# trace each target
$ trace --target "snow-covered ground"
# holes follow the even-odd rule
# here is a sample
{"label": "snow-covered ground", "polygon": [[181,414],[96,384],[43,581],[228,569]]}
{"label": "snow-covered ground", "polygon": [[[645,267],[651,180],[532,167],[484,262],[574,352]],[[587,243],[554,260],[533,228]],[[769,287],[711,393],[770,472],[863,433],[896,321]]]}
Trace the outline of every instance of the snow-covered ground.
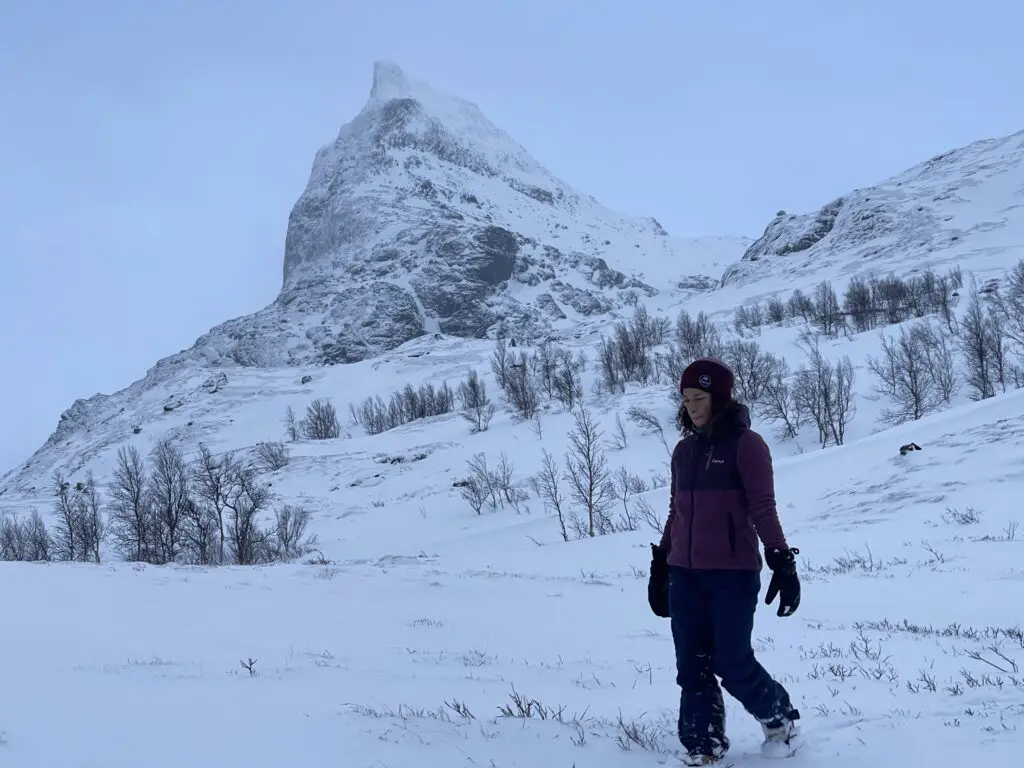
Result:
{"label": "snow-covered ground", "polygon": [[[472,511],[453,486],[473,453],[508,454],[520,485],[538,468],[541,446],[560,457],[573,417],[552,411],[541,418],[542,436],[500,412],[486,432],[472,435],[457,414],[429,419],[376,435],[291,444],[292,462],[271,476],[275,493],[310,506],[326,562],[245,568],[1,562],[5,627],[0,637],[0,759],[19,768],[341,765],[375,767],[674,765],[676,688],[668,622],[652,616],[645,601],[651,529],[566,543],[534,497],[523,510]],[[792,544],[800,548],[805,599],[796,617],[781,619],[762,607],[755,626],[760,659],[789,686],[802,713],[806,743],[792,765],[880,766],[959,761],[1013,765],[1024,742],[1024,640],[1020,633],[1024,592],[1024,531],[1015,537],[1023,470],[1024,392],[954,409],[832,449],[787,456],[776,440],[779,509]],[[333,389],[350,400],[421,378],[454,380],[490,347],[456,341],[429,354],[324,370],[320,380],[294,387],[295,372],[247,372],[224,419],[205,441],[216,452],[279,437],[282,409]],[[622,466],[646,478],[666,473],[667,447],[627,421],[628,446],[607,451],[610,470]],[[637,403],[658,412],[672,445],[671,406],[662,388],[587,401],[610,438],[616,414]],[[728,765],[758,762],[759,727],[729,700],[728,723],[734,746]],[[646,494],[659,516],[668,504],[663,486]],[[167,413],[168,427],[197,417],[186,407]],[[912,440],[923,449],[900,457],[898,447]],[[152,427],[135,438],[145,454]]]}

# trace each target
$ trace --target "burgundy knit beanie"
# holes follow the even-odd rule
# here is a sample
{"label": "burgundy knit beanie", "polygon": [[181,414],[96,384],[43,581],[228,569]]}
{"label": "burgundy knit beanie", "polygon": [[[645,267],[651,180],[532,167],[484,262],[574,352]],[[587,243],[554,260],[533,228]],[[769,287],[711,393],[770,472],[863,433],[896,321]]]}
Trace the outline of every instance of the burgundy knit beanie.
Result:
{"label": "burgundy knit beanie", "polygon": [[708,392],[712,398],[712,406],[716,410],[724,405],[731,399],[734,382],[734,375],[730,368],[722,361],[716,358],[699,358],[690,364],[684,371],[680,380],[680,393],[685,388],[695,388]]}

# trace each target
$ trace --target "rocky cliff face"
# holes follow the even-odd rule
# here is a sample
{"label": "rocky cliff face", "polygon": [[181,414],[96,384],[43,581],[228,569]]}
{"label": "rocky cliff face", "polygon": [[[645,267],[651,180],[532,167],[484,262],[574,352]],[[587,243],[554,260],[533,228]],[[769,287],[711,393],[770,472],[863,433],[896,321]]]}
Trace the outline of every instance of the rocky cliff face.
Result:
{"label": "rocky cliff face", "polygon": [[[441,93],[403,73],[393,62],[376,63],[370,96],[363,110],[316,154],[308,185],[291,212],[285,247],[282,291],[276,301],[261,312],[225,323],[198,340],[196,350],[206,362],[258,366],[347,363],[371,357],[431,331],[463,337],[506,335],[529,339],[589,317],[609,312],[633,299],[672,290],[686,278],[701,278],[701,243],[671,238],[655,220],[633,218],[611,211],[553,176],[470,102]],[[652,264],[675,274],[675,281],[663,283],[644,268]]]}

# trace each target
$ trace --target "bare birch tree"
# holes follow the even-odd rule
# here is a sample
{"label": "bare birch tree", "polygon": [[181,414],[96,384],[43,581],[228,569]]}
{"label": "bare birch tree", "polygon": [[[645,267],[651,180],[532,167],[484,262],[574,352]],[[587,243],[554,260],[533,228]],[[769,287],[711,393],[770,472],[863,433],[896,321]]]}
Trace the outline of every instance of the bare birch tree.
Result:
{"label": "bare birch tree", "polygon": [[570,447],[564,456],[566,470],[565,475],[572,500],[582,508],[586,515],[586,534],[591,537],[608,532],[611,526],[607,514],[613,498],[613,492],[606,458],[601,446],[601,432],[590,410],[581,408],[575,412],[575,427],[569,434]]}

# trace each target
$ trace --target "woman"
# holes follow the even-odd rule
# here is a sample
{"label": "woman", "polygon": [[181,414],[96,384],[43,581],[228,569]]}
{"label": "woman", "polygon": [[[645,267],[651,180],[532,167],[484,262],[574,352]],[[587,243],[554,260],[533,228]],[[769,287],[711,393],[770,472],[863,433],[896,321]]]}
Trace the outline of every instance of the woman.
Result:
{"label": "woman", "polygon": [[670,616],[677,663],[677,683],[681,688],[679,735],[690,765],[707,765],[721,759],[728,750],[724,704],[719,683],[761,723],[765,736],[765,755],[789,754],[798,715],[785,688],[771,677],[755,658],[751,642],[762,562],[757,539],[765,546],[764,560],[773,573],[766,597],[766,605],[780,595],[779,616],[791,616],[800,603],[800,588],[794,557],[798,550],[789,548],[776,512],[771,454],[762,437],[750,428],[749,410],[732,399],[734,375],[724,362],[702,357],[686,368],[681,377],[681,419],[687,435],[678,443],[672,456],[670,510],[661,542],[654,550],[650,599],[656,614]]}

